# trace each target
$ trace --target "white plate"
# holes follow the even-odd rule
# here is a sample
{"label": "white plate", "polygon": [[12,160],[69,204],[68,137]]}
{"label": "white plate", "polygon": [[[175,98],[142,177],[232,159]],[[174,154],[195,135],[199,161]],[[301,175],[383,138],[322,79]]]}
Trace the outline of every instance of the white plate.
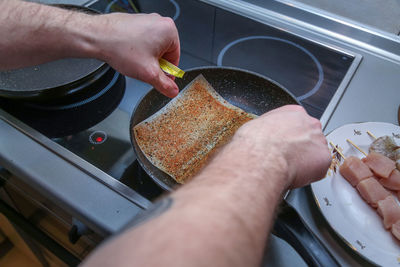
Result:
{"label": "white plate", "polygon": [[[374,209],[364,202],[355,188],[350,185],[340,174],[338,168],[336,172],[330,170],[325,178],[318,182],[311,184],[312,190],[318,206],[330,225],[336,232],[351,248],[371,262],[383,266],[400,266],[400,242],[393,237],[390,232],[385,230],[382,223],[382,220]],[[378,122],[369,122],[365,123],[349,124],[337,129],[327,135],[327,139],[337,146],[341,148],[345,157],[352,155],[362,158],[363,154],[347,143],[346,139],[349,139],[366,152],[368,153],[369,146],[373,140],[366,132],[368,130],[377,137],[385,135],[395,136],[396,143],[400,143],[400,127],[393,124]]]}

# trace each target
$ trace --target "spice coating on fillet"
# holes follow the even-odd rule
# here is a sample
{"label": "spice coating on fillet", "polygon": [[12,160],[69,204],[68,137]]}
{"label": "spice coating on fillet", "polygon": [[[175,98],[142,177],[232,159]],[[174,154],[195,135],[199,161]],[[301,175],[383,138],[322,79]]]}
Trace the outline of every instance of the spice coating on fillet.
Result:
{"label": "spice coating on fillet", "polygon": [[148,160],[155,166],[171,176],[179,183],[183,183],[189,179],[202,168],[207,159],[216,148],[227,142],[237,129],[246,122],[254,118],[255,115],[247,113],[240,109],[230,104],[219,95],[208,83],[201,74],[190,84],[175,98],[168,103],[165,107],[149,118],[134,127],[134,132],[136,140],[140,148]]}

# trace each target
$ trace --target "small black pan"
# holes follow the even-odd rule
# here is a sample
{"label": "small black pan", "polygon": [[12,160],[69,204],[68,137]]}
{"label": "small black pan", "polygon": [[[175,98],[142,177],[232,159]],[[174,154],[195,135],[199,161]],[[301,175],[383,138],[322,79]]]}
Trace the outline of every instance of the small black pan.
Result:
{"label": "small black pan", "polygon": [[[92,86],[97,86],[103,77],[111,68],[109,65],[96,59],[86,58],[68,58],[46,63],[40,65],[5,71],[0,71],[0,97],[17,100],[41,103],[46,102],[52,103],[61,99],[65,101],[69,98],[75,98],[84,95],[93,90]],[[61,8],[96,15],[94,14],[101,14],[97,11],[89,8],[76,5],[60,4],[55,6]]]}
{"label": "small black pan", "polygon": [[[202,67],[191,69],[186,71],[183,79],[176,79],[177,86],[182,89],[196,77],[202,73],[206,79],[222,97],[232,104],[248,112],[259,115],[284,105],[291,104],[300,104],[293,95],[277,83],[261,75],[245,70],[235,68],[221,67]],[[298,253],[302,256],[309,266],[339,266],[335,260],[326,249],[304,224],[295,210],[284,201],[281,211],[278,216],[277,222],[274,228],[274,233],[285,240],[295,248]],[[172,191],[178,184],[168,175],[151,164],[144,155],[140,149],[136,141],[132,130],[134,126],[155,113],[168,103],[170,99],[160,94],[155,89],[151,89],[139,102],[133,112],[130,124],[130,131],[131,141],[139,162],[142,167],[146,172],[159,186],[168,191]]]}

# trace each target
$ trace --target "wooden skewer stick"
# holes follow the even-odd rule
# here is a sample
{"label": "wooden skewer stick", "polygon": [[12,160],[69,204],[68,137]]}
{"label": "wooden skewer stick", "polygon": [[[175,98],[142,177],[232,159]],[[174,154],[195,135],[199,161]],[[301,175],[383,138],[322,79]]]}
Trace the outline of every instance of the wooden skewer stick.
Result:
{"label": "wooden skewer stick", "polygon": [[350,140],[348,139],[345,140],[350,143],[352,145],[362,153],[366,156],[368,155],[360,148]]}
{"label": "wooden skewer stick", "polygon": [[330,141],[329,143],[335,150],[336,151],[337,151],[340,155],[345,161],[346,158],[336,146]]}
{"label": "wooden skewer stick", "polygon": [[371,136],[372,138],[377,139],[370,131],[367,131],[367,134]]}

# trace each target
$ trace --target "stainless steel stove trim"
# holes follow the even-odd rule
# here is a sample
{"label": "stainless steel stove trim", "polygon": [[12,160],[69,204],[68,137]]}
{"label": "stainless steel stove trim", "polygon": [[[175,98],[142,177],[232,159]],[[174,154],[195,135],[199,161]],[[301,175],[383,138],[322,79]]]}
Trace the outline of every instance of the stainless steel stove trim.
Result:
{"label": "stainless steel stove trim", "polygon": [[84,5],[82,6],[88,7],[93,4],[99,1],[97,0],[90,0],[85,3],[81,5]]}
{"label": "stainless steel stove trim", "polygon": [[[0,128],[2,132],[2,137],[10,143],[9,145],[0,144],[0,164],[5,168],[31,185],[45,196],[61,205],[79,218],[91,228],[101,234],[106,235],[116,231],[135,216],[137,212],[150,206],[151,202],[115,179],[41,134],[0,109]],[[75,180],[91,186],[83,188],[76,187],[77,191],[87,194],[86,198],[91,194],[104,194],[104,203],[79,203],[80,197],[77,192],[73,192],[62,187],[63,183],[69,183],[73,172]],[[54,181],[54,177],[49,175],[46,170],[38,171],[32,159],[36,162],[45,160],[47,165],[51,168],[59,168],[58,181]],[[46,155],[40,159],[35,158],[35,150],[39,155]],[[109,218],[109,213],[117,213],[113,218]],[[10,147],[13,143],[15,148],[10,154]],[[92,206],[90,211],[87,206]],[[100,205],[95,207],[92,205]]]}
{"label": "stainless steel stove trim", "polygon": [[322,126],[322,128],[324,131],[329,121],[345,91],[347,87],[355,73],[362,59],[362,56],[357,54],[354,59],[351,65],[339,86],[334,95],[331,99],[320,119]]}
{"label": "stainless steel stove trim", "polygon": [[365,24],[360,23],[354,20],[326,11],[322,9],[318,8],[293,0],[273,0],[283,4],[289,6],[306,11],[313,14],[336,22],[347,26],[355,28],[361,31],[367,32],[370,34],[372,34],[395,41],[399,41],[400,37],[396,35]]}
{"label": "stainless steel stove trim", "polygon": [[28,126],[15,119],[4,111],[0,110],[0,118],[3,118],[9,124],[48,149],[66,161],[77,167],[84,172],[102,183],[132,202],[144,209],[148,208],[152,203],[128,187],[106,173],[91,164],[55,142]]}
{"label": "stainless steel stove trim", "polygon": [[321,37],[330,41],[342,43],[349,47],[379,56],[396,63],[400,62],[400,41],[393,40],[369,31],[364,31],[351,25],[347,25],[313,13],[275,1],[264,1],[263,7],[243,1],[237,0],[200,0],[200,1],[229,11],[252,19],[302,37],[310,36]]}

